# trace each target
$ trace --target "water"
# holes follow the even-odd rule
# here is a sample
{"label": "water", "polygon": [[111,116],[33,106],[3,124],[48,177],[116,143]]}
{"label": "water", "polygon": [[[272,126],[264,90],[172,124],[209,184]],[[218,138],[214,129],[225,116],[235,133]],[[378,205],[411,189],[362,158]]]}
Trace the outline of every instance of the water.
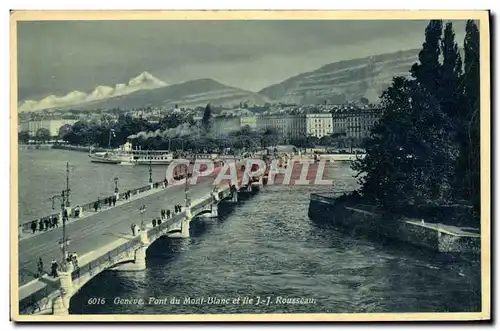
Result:
{"label": "water", "polygon": [[[149,166],[134,166],[91,163],[87,153],[61,150],[19,150],[19,222],[23,223],[41,217],[53,214],[52,203],[49,198],[60,193],[66,186],[66,162],[70,162],[70,184],[72,205],[83,204],[95,200],[99,197],[107,196],[113,194],[115,187],[114,178],[119,177],[118,186],[121,191],[137,188],[148,184],[149,178]],[[154,181],[160,181],[165,178],[166,166],[152,166],[152,177]],[[56,209],[58,212],[60,207],[56,205]]]}
{"label": "water", "polygon": [[[262,313],[312,312],[319,313],[418,312],[480,311],[480,267],[477,261],[460,260],[447,255],[439,254],[392,242],[382,243],[362,237],[354,237],[314,223],[306,216],[310,192],[325,192],[325,187],[298,186],[292,187],[275,186],[264,188],[259,194],[233,207],[224,207],[218,219],[197,219],[191,225],[192,233],[189,239],[158,239],[147,251],[147,271],[131,273],[102,272],[76,294],[71,299],[70,314],[133,314]],[[336,164],[328,170],[335,178],[335,189],[348,189],[356,186],[349,166]],[[137,167],[129,168],[99,165],[108,176],[95,174],[87,179],[112,178],[114,169],[129,172],[139,183],[148,170]],[[278,297],[308,299],[308,304],[282,304]],[[114,304],[117,299],[143,299],[146,304]],[[74,166],[84,173],[95,172],[94,165],[83,163]],[[209,296],[230,300],[227,304],[207,303]],[[202,304],[184,304],[185,297],[206,301]],[[60,156],[53,163],[64,166],[65,159]],[[97,298],[105,300],[104,304],[92,304]],[[160,299],[155,303],[149,304],[149,297]],[[32,177],[40,168],[31,168]],[[41,154],[40,158],[51,159],[47,155]],[[242,304],[252,298],[252,304]]]}

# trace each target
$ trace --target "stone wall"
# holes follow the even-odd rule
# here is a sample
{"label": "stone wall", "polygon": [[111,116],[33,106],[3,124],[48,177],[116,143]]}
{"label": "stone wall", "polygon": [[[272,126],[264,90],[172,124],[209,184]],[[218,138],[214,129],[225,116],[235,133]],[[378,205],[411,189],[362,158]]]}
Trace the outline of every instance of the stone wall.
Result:
{"label": "stone wall", "polygon": [[329,223],[339,228],[346,228],[351,231],[364,233],[372,237],[385,237],[408,243],[417,246],[439,252],[463,252],[480,253],[480,238],[450,234],[431,227],[421,225],[407,222],[404,217],[396,217],[393,215],[383,215],[379,212],[374,212],[372,206],[349,204],[346,202],[340,202],[333,198],[312,194],[310,202],[308,214],[311,219],[324,223]]}

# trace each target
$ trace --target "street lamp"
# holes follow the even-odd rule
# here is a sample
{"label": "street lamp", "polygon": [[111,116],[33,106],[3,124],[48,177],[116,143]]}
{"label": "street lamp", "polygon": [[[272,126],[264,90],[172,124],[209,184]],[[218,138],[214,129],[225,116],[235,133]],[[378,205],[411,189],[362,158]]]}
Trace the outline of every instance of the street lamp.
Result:
{"label": "street lamp", "polygon": [[71,206],[70,195],[69,179],[69,175],[71,166],[70,166],[69,162],[67,162],[66,167],[66,207],[70,207]]}
{"label": "street lamp", "polygon": [[120,178],[116,177],[114,178],[115,188],[114,192],[117,193],[118,193],[118,183],[119,179]]}
{"label": "street lamp", "polygon": [[141,231],[144,231],[145,229],[144,218],[144,214],[146,211],[146,206],[144,205],[142,205],[139,210],[141,214],[142,219],[141,222]]}
{"label": "street lamp", "polygon": [[52,209],[55,209],[54,204],[56,199],[61,201],[61,211],[63,227],[63,231],[61,240],[59,241],[59,245],[62,251],[62,256],[63,256],[61,265],[61,269],[64,273],[68,270],[67,257],[68,253],[68,247],[70,243],[69,239],[66,235],[66,224],[67,216],[65,206],[66,208],[66,198],[68,194],[67,190],[63,190],[61,195],[56,195],[49,199],[52,201]]}
{"label": "street lamp", "polygon": [[153,183],[152,178],[152,165],[151,150],[148,151],[149,161],[149,184],[151,185]]}
{"label": "street lamp", "polygon": [[188,181],[192,176],[191,172],[186,174],[185,189],[185,204],[186,208],[189,208],[191,204],[190,197],[190,192],[189,188]]}

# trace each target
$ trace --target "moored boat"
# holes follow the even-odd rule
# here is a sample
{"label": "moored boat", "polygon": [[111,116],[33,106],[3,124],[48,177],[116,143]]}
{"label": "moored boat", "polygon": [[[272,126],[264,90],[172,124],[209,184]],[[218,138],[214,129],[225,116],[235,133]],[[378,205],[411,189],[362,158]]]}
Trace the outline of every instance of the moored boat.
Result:
{"label": "moored boat", "polygon": [[122,162],[121,161],[117,156],[112,153],[108,152],[98,152],[96,153],[91,153],[89,154],[90,160],[91,162],[98,163],[116,164],[120,164]]}

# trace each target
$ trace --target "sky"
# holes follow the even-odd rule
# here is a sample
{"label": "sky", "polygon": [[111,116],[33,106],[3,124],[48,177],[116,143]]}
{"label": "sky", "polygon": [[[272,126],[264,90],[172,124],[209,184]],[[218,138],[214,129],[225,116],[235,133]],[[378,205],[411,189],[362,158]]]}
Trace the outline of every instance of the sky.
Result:
{"label": "sky", "polygon": [[[194,79],[211,78],[222,83],[252,91],[256,91],[301,73],[314,70],[328,63],[421,47],[427,21],[420,20],[390,21],[288,21],[43,21],[18,23],[18,74],[19,100],[39,99],[51,94],[61,96],[75,90],[89,92],[99,85],[113,86],[118,83],[125,83],[145,70],[170,85]],[[465,22],[454,22],[457,42],[463,44]]]}

